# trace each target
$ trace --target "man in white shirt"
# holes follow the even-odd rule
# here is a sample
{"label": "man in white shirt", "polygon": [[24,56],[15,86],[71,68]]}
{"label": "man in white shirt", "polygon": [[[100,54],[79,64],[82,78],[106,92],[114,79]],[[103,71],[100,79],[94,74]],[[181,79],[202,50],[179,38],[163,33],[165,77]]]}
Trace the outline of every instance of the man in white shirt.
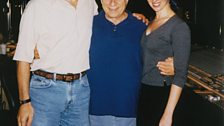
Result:
{"label": "man in white shirt", "polygon": [[[26,7],[21,20],[20,27],[19,38],[14,58],[17,62],[17,71],[20,103],[21,105],[18,114],[18,126],[57,126],[61,125],[65,126],[89,126],[88,112],[90,92],[89,86],[85,71],[89,68],[89,56],[88,52],[89,48],[92,29],[92,23],[93,17],[97,12],[97,7],[94,0],[31,0]],[[33,59],[34,55],[34,49],[36,46],[39,54],[40,59]],[[30,71],[32,71],[33,74],[30,80]]]}

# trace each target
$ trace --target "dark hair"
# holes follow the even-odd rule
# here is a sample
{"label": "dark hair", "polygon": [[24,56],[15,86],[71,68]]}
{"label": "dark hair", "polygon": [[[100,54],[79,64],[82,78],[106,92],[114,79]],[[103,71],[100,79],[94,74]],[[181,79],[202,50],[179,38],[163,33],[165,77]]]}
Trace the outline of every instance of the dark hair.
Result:
{"label": "dark hair", "polygon": [[[182,11],[181,7],[178,5],[180,5],[179,0],[170,0],[169,3],[172,10],[181,18],[184,17],[181,15],[183,15],[181,11]],[[150,7],[152,13],[149,18],[150,21],[152,21],[155,17],[156,16],[155,11],[152,11],[154,10]]]}
{"label": "dark hair", "polygon": [[173,11],[176,12],[179,10],[179,4],[178,0],[170,0],[170,5]]}

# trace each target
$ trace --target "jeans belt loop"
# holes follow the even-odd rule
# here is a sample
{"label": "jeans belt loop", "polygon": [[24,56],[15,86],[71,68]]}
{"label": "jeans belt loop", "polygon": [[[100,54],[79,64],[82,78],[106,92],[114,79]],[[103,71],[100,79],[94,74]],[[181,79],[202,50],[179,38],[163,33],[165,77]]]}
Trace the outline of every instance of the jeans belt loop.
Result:
{"label": "jeans belt loop", "polygon": [[56,81],[57,80],[56,76],[58,75],[55,73],[53,73],[53,80]]}
{"label": "jeans belt loop", "polygon": [[79,79],[80,81],[82,77],[82,72],[80,72]]}

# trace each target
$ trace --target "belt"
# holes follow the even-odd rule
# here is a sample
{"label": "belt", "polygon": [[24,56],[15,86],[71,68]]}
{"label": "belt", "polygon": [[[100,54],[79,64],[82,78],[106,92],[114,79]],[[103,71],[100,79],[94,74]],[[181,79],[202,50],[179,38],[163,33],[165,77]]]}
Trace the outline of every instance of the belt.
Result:
{"label": "belt", "polygon": [[54,77],[54,73],[50,73],[45,71],[39,70],[35,70],[37,71],[33,71],[34,74],[44,77],[48,79],[54,79],[63,81],[67,82],[71,82],[80,78],[81,77],[83,77],[86,73],[86,71],[84,71],[80,73],[74,74],[70,73],[66,74],[56,74]]}

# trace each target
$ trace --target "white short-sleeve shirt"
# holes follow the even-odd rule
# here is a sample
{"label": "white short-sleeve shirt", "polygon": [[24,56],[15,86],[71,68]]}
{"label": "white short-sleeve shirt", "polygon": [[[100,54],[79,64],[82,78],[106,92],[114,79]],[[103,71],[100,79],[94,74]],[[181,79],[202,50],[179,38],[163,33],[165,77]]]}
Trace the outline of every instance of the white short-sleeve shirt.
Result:
{"label": "white short-sleeve shirt", "polygon": [[[14,60],[23,61],[31,63],[31,71],[39,69],[51,72],[64,74],[67,73],[78,73],[85,70],[89,69],[89,48],[91,39],[92,31],[92,26],[93,16],[97,14],[97,6],[94,0],[79,0],[76,8],[74,7],[65,0],[31,0],[27,5],[21,19],[18,43],[14,57]],[[36,45],[41,59],[34,59],[34,49]]]}

